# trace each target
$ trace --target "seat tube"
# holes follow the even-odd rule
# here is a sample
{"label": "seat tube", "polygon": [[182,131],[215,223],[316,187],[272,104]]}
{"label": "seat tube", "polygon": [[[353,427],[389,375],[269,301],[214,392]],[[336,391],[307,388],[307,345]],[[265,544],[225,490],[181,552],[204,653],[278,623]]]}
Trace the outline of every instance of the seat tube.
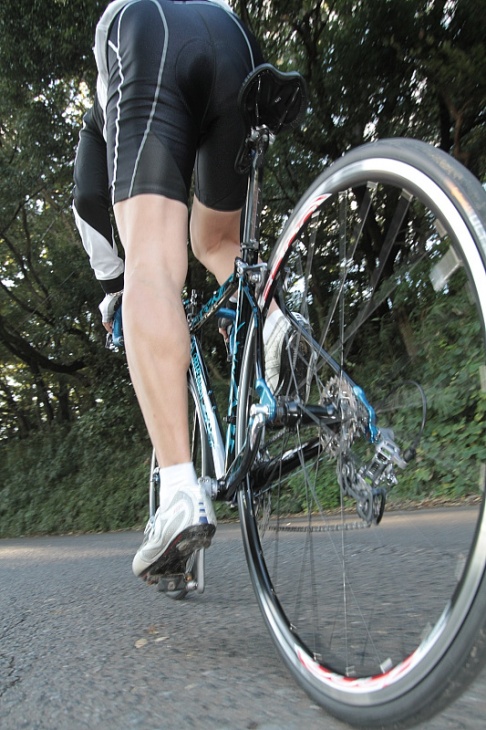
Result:
{"label": "seat tube", "polygon": [[245,213],[245,224],[243,233],[242,250],[242,257],[245,262],[251,264],[256,263],[258,255],[259,243],[259,235],[261,212],[261,196],[263,176],[263,169],[256,170],[252,169],[248,185],[248,190]]}
{"label": "seat tube", "polygon": [[262,202],[263,172],[265,154],[269,144],[269,131],[265,126],[252,131],[253,141],[253,153],[248,185],[245,212],[242,247],[242,260],[251,265],[257,263],[260,243],[260,226]]}

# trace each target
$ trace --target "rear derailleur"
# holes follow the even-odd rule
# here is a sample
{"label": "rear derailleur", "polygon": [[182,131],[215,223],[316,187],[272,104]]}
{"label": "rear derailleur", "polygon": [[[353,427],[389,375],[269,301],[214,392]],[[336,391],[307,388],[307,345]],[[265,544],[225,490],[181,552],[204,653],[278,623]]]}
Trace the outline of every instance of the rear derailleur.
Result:
{"label": "rear derailleur", "polygon": [[375,445],[375,454],[369,463],[363,463],[348,449],[340,453],[337,460],[337,473],[342,495],[356,500],[356,509],[359,517],[369,526],[373,524],[379,524],[383,516],[388,490],[397,484],[397,479],[395,473],[395,466],[404,469],[407,465],[393,439],[393,431],[383,428]]}

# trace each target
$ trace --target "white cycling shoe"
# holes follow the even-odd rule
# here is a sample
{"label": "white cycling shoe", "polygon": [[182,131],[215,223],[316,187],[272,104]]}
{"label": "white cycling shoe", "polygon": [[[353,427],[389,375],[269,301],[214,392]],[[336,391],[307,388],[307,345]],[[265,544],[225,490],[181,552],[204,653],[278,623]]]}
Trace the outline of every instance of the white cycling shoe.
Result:
{"label": "white cycling shoe", "polygon": [[180,567],[195,550],[209,547],[216,528],[216,517],[210,496],[199,482],[197,486],[180,489],[161,507],[157,511],[147,524],[143,541],[133,560],[132,566],[133,574],[148,581],[151,577],[177,572]]}
{"label": "white cycling shoe", "polygon": [[[301,390],[306,374],[310,349],[303,339],[284,316],[280,316],[272,330],[264,346],[265,360],[265,378],[268,385],[274,395],[282,394],[288,396],[290,390]],[[305,328],[308,328],[308,324],[304,317],[298,313],[293,313],[293,317]]]}
{"label": "white cycling shoe", "polygon": [[282,367],[282,352],[284,349],[286,341],[286,337],[290,331],[291,327],[290,323],[285,317],[281,316],[278,319],[264,347],[265,357],[265,379],[273,394],[277,393]]}

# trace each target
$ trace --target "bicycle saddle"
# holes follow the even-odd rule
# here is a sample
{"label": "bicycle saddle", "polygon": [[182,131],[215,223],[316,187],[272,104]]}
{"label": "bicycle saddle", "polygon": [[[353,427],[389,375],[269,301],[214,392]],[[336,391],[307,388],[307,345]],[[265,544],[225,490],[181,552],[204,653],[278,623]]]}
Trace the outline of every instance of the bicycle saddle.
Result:
{"label": "bicycle saddle", "polygon": [[[307,93],[304,78],[297,72],[280,72],[270,64],[262,64],[254,69],[248,76],[243,83],[238,96],[238,105],[244,121],[247,133],[253,128],[263,125],[267,126],[272,134],[276,134],[299,124],[307,108]],[[246,172],[249,166],[247,157],[248,153],[246,142],[238,156],[237,169],[242,172]]]}
{"label": "bicycle saddle", "polygon": [[304,78],[297,72],[282,73],[270,64],[264,64],[259,66],[250,73],[243,83],[238,96],[238,104],[248,131],[255,126],[266,125],[270,130],[274,134],[297,125],[305,112],[307,104],[307,96]]}

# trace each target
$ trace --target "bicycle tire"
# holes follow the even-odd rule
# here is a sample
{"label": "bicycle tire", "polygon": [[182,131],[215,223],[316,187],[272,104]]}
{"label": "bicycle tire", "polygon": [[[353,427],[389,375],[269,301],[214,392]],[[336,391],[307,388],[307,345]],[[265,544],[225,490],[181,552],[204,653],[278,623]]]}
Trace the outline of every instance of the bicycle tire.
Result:
{"label": "bicycle tire", "polygon": [[[273,297],[279,300],[289,324],[286,349],[291,375],[277,393],[301,404],[301,412],[310,414],[306,422],[266,430],[257,460],[238,497],[245,553],[258,602],[277,650],[295,679],[317,703],[341,720],[361,728],[409,727],[439,712],[465,689],[486,662],[486,589],[485,444],[486,198],[480,183],[450,156],[422,142],[395,138],[355,148],[321,174],[298,203],[281,234],[269,261],[269,276],[259,303],[265,313]],[[376,414],[377,434],[390,436],[409,460],[405,468],[394,467],[376,482],[372,467],[376,446],[370,443],[370,414],[348,379],[362,387]],[[236,436],[241,448],[254,392],[254,324],[244,347]],[[336,423],[312,422],[315,404],[337,415]],[[455,346],[459,331],[462,348]],[[382,518],[384,494],[388,502]]]}
{"label": "bicycle tire", "polygon": [[[188,386],[189,394],[189,428],[191,455],[191,460],[194,464],[197,477],[210,475],[211,456],[209,446],[205,432],[201,425],[202,421],[201,408],[191,376],[189,376]],[[154,517],[159,504],[159,486],[158,479],[153,479],[158,465],[155,450],[153,450],[151,459],[149,485],[149,508],[150,518]],[[162,591],[173,600],[183,600],[189,593],[188,588],[183,587],[173,591]],[[187,560],[185,568],[186,573],[192,573],[196,569],[197,553],[193,553]]]}

